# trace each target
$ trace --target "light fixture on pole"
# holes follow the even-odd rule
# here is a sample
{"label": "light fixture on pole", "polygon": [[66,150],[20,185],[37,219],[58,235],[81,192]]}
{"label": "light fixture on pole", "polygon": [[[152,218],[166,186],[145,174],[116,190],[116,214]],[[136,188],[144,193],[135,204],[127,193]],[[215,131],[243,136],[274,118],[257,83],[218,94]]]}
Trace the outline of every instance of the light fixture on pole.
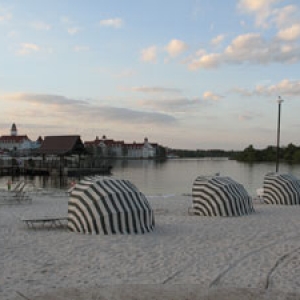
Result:
{"label": "light fixture on pole", "polygon": [[279,168],[279,157],[280,141],[280,125],[281,109],[281,105],[283,101],[279,95],[277,102],[278,104],[278,114],[277,131],[277,143],[276,160],[276,172],[278,172]]}

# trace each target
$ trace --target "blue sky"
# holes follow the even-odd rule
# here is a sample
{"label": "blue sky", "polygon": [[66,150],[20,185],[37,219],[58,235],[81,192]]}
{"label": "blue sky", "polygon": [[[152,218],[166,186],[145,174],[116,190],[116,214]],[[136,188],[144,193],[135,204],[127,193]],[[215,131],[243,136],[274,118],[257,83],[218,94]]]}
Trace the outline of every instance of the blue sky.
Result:
{"label": "blue sky", "polygon": [[300,144],[299,132],[300,126],[300,2],[295,0],[207,0],[157,1],[45,0],[0,1],[0,99],[1,103],[0,120],[0,135],[8,134],[12,123],[17,124],[19,134],[26,134],[34,141],[39,135],[80,134],[84,142],[103,135],[116,140],[141,142],[146,137],[152,142],[175,148],[202,149],[220,148],[225,149],[243,149],[252,143],[257,149],[276,144],[278,96],[283,98],[281,121],[281,145]]}

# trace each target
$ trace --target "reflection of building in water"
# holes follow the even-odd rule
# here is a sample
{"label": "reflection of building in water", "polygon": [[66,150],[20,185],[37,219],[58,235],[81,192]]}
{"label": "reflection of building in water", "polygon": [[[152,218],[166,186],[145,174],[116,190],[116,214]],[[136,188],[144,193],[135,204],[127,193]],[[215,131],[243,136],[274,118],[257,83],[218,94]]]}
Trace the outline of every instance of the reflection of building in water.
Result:
{"label": "reflection of building in water", "polygon": [[17,128],[15,123],[13,123],[11,129],[10,135],[4,135],[0,137],[0,149],[12,151],[19,151],[24,152],[29,151],[33,149],[39,148],[41,143],[41,137],[39,137],[37,141],[31,141],[28,137],[27,135],[18,135],[18,133]]}
{"label": "reflection of building in water", "polygon": [[152,158],[156,156],[158,151],[158,143],[149,143],[148,138],[145,138],[143,143],[135,143],[137,142],[129,143],[124,143],[124,141],[115,141],[111,139],[107,139],[105,135],[100,140],[98,135],[94,141],[87,141],[84,143],[86,148],[92,152],[97,155],[108,156],[122,157],[139,158]]}

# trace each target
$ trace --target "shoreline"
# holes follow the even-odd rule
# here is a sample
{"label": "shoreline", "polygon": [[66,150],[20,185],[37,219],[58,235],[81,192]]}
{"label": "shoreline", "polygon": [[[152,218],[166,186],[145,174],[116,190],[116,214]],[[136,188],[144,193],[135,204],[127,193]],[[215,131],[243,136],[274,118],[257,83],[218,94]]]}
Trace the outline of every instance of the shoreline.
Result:
{"label": "shoreline", "polygon": [[60,229],[29,229],[21,221],[22,217],[39,217],[45,215],[61,216],[67,213],[68,196],[65,192],[45,191],[31,193],[32,204],[0,205],[0,263],[2,271],[0,278],[0,300],[23,300],[22,295],[31,300],[92,299],[164,299],[159,297],[165,295],[165,299],[286,299],[300,299],[300,206],[289,206],[267,205],[254,202],[256,213],[241,217],[209,217],[189,216],[188,209],[192,203],[192,198],[187,195],[176,195],[148,197],[149,202],[155,212],[156,226],[153,232],[142,235],[84,235]]}

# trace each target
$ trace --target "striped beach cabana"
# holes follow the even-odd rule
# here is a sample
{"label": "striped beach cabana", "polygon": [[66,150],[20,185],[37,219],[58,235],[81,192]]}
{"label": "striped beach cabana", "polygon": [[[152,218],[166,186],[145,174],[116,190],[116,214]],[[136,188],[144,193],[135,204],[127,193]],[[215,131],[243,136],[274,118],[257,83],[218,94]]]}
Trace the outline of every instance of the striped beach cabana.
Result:
{"label": "striped beach cabana", "polygon": [[207,176],[199,176],[194,182],[192,191],[193,201],[193,210],[194,214],[204,216],[238,216],[247,215],[254,212],[252,200],[243,186],[229,177],[221,176],[205,177]]}
{"label": "striped beach cabana", "polygon": [[130,181],[105,177],[96,176],[86,178],[77,183],[71,192],[68,203],[68,229],[71,231],[90,234],[141,234],[149,232],[154,229],[154,214],[146,198]]}
{"label": "striped beach cabana", "polygon": [[300,184],[299,179],[294,176],[290,174],[269,173],[264,176],[263,191],[263,197],[264,203],[269,204],[294,205],[300,205]]}

